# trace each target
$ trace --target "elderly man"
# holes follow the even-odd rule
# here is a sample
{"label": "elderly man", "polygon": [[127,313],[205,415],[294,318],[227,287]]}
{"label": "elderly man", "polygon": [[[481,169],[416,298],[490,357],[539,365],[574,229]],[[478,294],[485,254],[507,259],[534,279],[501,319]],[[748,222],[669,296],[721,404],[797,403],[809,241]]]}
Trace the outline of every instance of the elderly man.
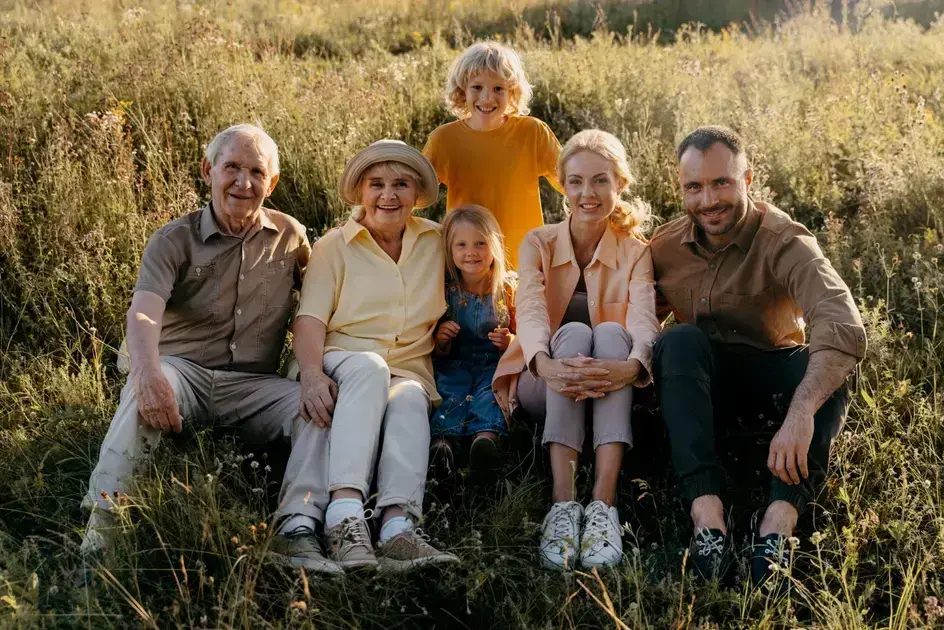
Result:
{"label": "elderly man", "polygon": [[[843,425],[849,398],[848,378],[865,354],[867,336],[849,290],[820,249],[813,234],[772,205],[752,201],[747,193],[753,177],[741,137],[723,127],[700,127],[683,140],[678,148],[679,179],[686,215],[659,228],[650,241],[658,292],[679,323],[661,336],[655,348],[655,377],[672,448],[673,464],[694,524],[693,563],[702,576],[721,576],[731,557],[721,495],[725,476],[715,456],[715,424],[738,415],[756,417],[772,406],[780,426],[770,445],[767,464],[773,475],[768,506],[755,534],[751,554],[751,580],[758,586],[771,574],[771,561],[785,565],[784,542],[792,533],[799,516],[824,482],[831,445]],[[809,332],[808,343],[804,334],[804,322]]]}
{"label": "elderly man", "polygon": [[243,436],[254,441],[269,441],[291,437],[292,449],[283,484],[277,517],[283,525],[271,551],[284,563],[334,574],[341,569],[324,557],[314,536],[315,520],[322,517],[320,509],[304,499],[317,487],[316,468],[328,456],[326,432],[299,416],[299,383],[279,377],[276,373],[293,304],[293,292],[299,290],[310,253],[304,227],[293,218],[262,206],[279,179],[278,151],[274,142],[263,130],[250,124],[228,127],[209,143],[202,164],[202,175],[211,188],[211,203],[171,222],[154,233],[145,248],[127,319],[127,343],[132,369],[106,437],[83,504],[93,510],[82,548],[86,552],[102,549],[116,495],[127,491],[133,470],[147,446],[154,443],[165,433],[182,431],[183,426],[223,425],[238,428]]}

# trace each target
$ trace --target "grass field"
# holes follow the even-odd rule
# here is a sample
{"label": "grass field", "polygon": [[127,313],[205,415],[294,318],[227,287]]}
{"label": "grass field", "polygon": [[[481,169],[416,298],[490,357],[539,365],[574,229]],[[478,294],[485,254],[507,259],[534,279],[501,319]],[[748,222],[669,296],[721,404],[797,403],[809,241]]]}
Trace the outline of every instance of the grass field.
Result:
{"label": "grass field", "polygon": [[[722,0],[646,4],[628,1],[494,0],[374,0],[370,2],[221,0],[203,2],[7,0],[0,15],[0,624],[6,627],[631,628],[726,628],[730,627],[907,628],[944,627],[944,504],[942,474],[944,451],[944,25],[942,2],[855,2],[820,8],[756,1],[758,18],[740,26],[723,24],[747,17],[747,3]],[[271,204],[305,222],[314,237],[345,216],[334,185],[346,158],[376,138],[395,137],[421,147],[431,129],[448,120],[441,94],[446,68],[460,46],[493,35],[519,48],[536,89],[532,113],[548,122],[562,141],[582,128],[597,127],[616,133],[628,147],[641,194],[664,221],[681,211],[674,179],[673,145],[698,123],[728,123],[748,138],[754,160],[756,197],[772,201],[809,226],[850,286],[866,320],[870,346],[846,429],[835,445],[831,478],[813,514],[802,522],[790,597],[693,584],[683,562],[690,527],[673,490],[664,431],[653,401],[644,401],[633,421],[638,443],[623,472],[620,512],[627,525],[625,566],[600,576],[548,574],[536,568],[536,531],[550,497],[540,463],[519,466],[491,493],[466,492],[431,505],[424,528],[463,560],[460,567],[401,576],[352,576],[330,582],[264,563],[281,452],[249,452],[226,437],[204,433],[161,444],[120,513],[127,529],[87,585],[76,585],[82,567],[77,548],[85,518],[78,505],[121,388],[115,357],[141,250],[153,229],[204,202],[208,193],[198,176],[199,156],[213,133],[237,121],[259,122],[281,145],[283,174]],[[731,467],[743,485],[736,521],[744,523],[764,487],[763,450],[747,449]],[[548,219],[559,216],[559,201],[547,192]],[[694,18],[719,29],[683,23]]]}

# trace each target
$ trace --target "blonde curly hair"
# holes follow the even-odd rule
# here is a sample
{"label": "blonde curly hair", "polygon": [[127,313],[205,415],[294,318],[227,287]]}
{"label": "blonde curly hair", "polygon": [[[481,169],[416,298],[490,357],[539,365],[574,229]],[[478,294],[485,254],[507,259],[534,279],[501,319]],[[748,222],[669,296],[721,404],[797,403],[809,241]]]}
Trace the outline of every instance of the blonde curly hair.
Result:
{"label": "blonde curly hair", "polygon": [[557,174],[560,182],[566,182],[565,167],[570,158],[580,152],[587,151],[597,154],[610,162],[620,191],[616,207],[608,219],[614,231],[646,241],[645,232],[651,220],[651,207],[639,197],[627,198],[627,191],[634,181],[629,165],[626,150],[617,137],[607,132],[595,128],[576,133],[563,147],[558,160]]}
{"label": "blonde curly hair", "polygon": [[509,95],[509,105],[504,115],[528,115],[533,91],[519,56],[512,48],[495,42],[482,41],[470,46],[455,60],[450,68],[446,84],[445,101],[447,109],[458,118],[463,118],[470,113],[466,106],[466,87],[475,77],[488,74],[495,75],[508,83]]}

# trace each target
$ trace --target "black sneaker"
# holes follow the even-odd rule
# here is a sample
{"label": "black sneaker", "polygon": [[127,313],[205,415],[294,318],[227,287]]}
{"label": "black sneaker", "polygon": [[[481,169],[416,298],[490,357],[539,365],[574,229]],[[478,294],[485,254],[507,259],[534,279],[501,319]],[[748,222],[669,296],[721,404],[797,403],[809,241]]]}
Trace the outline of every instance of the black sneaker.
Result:
{"label": "black sneaker", "polygon": [[690,558],[696,574],[702,579],[707,581],[716,580],[723,581],[731,564],[731,556],[728,536],[719,529],[712,529],[704,528],[695,533],[690,548]]}
{"label": "black sneaker", "polygon": [[789,566],[788,560],[789,552],[787,538],[777,533],[773,533],[762,537],[755,534],[751,546],[750,569],[751,582],[754,588],[761,588],[778,570],[771,565],[777,565],[785,572]]}
{"label": "black sneaker", "polygon": [[455,472],[455,468],[454,457],[451,445],[448,441],[441,439],[437,439],[430,447],[429,464],[433,478],[437,480],[444,480],[453,476]]}
{"label": "black sneaker", "polygon": [[487,436],[478,436],[474,440],[470,448],[469,457],[469,467],[474,473],[485,472],[492,472],[499,469],[502,463],[500,451],[497,441]]}

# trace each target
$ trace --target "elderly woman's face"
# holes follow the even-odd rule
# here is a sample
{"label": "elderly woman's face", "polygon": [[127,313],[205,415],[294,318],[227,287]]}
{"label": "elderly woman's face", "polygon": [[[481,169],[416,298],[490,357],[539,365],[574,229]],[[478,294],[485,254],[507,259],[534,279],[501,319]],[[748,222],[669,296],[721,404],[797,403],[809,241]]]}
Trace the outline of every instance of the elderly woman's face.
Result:
{"label": "elderly woman's face", "polygon": [[594,222],[605,220],[613,212],[619,197],[620,187],[609,160],[595,152],[582,151],[570,157],[564,166],[565,179],[564,183],[565,191],[572,217],[577,221]]}
{"label": "elderly woman's face", "polygon": [[222,148],[214,164],[204,163],[203,168],[204,177],[210,185],[214,209],[224,216],[238,221],[248,217],[260,209],[264,200],[271,194],[279,175],[269,173],[269,158],[258,146],[254,138],[244,135],[237,135],[230,139]]}
{"label": "elderly woman's face", "polygon": [[418,196],[418,185],[412,177],[399,175],[386,165],[380,164],[372,167],[365,172],[361,179],[361,202],[365,211],[360,222],[369,228],[388,230],[405,227],[407,221],[411,215]]}

